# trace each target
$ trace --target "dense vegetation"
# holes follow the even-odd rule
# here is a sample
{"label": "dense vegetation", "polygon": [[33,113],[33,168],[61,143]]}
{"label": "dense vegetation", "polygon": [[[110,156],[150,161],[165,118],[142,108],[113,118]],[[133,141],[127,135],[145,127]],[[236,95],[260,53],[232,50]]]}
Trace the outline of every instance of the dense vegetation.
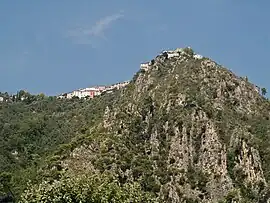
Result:
{"label": "dense vegetation", "polygon": [[[83,133],[102,118],[104,109],[113,98],[114,94],[109,94],[102,96],[102,100],[99,96],[92,100],[82,100],[75,98],[70,100],[60,99],[53,97],[47,97],[43,95],[31,95],[21,90],[15,98],[7,95],[9,94],[4,94],[6,101],[0,104],[0,176],[3,180],[0,186],[0,196],[11,192],[17,197],[24,189],[28,180],[32,180],[37,177],[38,169],[46,163],[47,158],[62,144],[68,143],[77,136]],[[21,97],[25,98],[23,101]]]}

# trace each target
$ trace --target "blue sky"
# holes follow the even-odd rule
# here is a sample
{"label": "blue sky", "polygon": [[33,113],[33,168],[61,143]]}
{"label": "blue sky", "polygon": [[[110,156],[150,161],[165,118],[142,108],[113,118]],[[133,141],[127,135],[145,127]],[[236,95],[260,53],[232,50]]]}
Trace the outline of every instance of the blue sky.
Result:
{"label": "blue sky", "polygon": [[62,1],[48,0],[44,1],[18,0],[0,0],[0,91],[15,92],[23,88],[35,94],[42,92],[46,94],[53,95],[79,88],[100,84],[107,84],[130,79],[139,68],[139,64],[153,58],[164,49],[173,49],[180,47],[190,46],[198,53],[213,59],[241,76],[248,76],[250,81],[270,90],[270,62],[269,58],[270,50],[270,25],[269,0],[256,1],[252,0],[171,0],[165,1],[155,0],[138,0],[134,1],[120,0],[109,1],[101,0],[68,0]]}

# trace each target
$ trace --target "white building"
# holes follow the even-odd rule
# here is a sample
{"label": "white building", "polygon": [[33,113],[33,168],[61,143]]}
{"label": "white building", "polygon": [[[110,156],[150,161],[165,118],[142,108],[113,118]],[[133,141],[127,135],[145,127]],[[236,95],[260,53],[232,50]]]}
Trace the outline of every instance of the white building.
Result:
{"label": "white building", "polygon": [[0,97],[0,102],[3,102],[4,100],[4,98],[2,97]]}
{"label": "white building", "polygon": [[65,94],[60,94],[62,95],[57,96],[57,98],[62,99],[66,98]]}
{"label": "white building", "polygon": [[106,89],[106,86],[98,86],[95,88],[102,92],[103,91]]}
{"label": "white building", "polygon": [[177,52],[168,52],[167,54],[168,58],[178,57],[181,55]]}
{"label": "white building", "polygon": [[73,91],[73,96],[80,98],[86,97],[86,93],[87,91],[82,90],[84,89],[81,89]]}
{"label": "white building", "polygon": [[91,88],[78,89],[80,90],[75,90],[72,92],[70,92],[66,94],[66,98],[71,99],[73,97],[83,98],[88,97],[93,98],[93,97],[101,94],[101,92],[106,88],[104,87],[89,87]]}
{"label": "white building", "polygon": [[114,85],[108,86],[106,87],[105,91],[116,89],[120,89],[124,87],[129,84],[129,81],[125,81],[125,82],[113,84]]}
{"label": "white building", "polygon": [[163,51],[161,55],[166,56],[166,58],[168,58],[179,57],[180,55],[181,54],[177,51]]}
{"label": "white building", "polygon": [[194,57],[196,59],[202,59],[204,57],[198,54],[195,54]]}
{"label": "white building", "polygon": [[92,98],[96,96],[101,95],[102,92],[106,92],[110,91],[114,89],[119,89],[124,87],[129,84],[129,81],[125,81],[125,82],[115,84],[108,86],[98,86],[86,88],[82,88],[77,90],[75,90],[71,92],[59,95],[58,98],[65,98],[70,99],[74,97],[83,98],[89,97]]}
{"label": "white building", "polygon": [[142,70],[148,71],[149,69],[149,63],[141,63],[140,68]]}

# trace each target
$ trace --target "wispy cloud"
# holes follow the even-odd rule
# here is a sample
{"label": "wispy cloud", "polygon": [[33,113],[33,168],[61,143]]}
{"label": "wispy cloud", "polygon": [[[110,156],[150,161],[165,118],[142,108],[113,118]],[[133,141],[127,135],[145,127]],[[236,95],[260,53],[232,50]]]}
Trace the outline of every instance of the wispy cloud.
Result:
{"label": "wispy cloud", "polygon": [[97,21],[93,26],[89,27],[84,27],[82,26],[69,31],[68,32],[68,37],[72,38],[75,43],[82,44],[92,44],[95,39],[101,39],[99,38],[106,39],[105,33],[110,27],[114,22],[124,17],[123,13],[121,12],[116,14],[115,14],[104,17]]}

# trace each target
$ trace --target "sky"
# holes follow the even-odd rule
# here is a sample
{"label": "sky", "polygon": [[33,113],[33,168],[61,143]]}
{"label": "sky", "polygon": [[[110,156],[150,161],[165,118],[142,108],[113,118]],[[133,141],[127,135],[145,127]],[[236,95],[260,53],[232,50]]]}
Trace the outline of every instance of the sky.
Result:
{"label": "sky", "polygon": [[151,60],[163,50],[174,49],[189,46],[197,53],[210,58],[241,76],[247,76],[251,82],[270,90],[270,23],[270,0],[264,0],[257,1],[251,0],[163,0],[138,0],[134,1],[120,0],[68,0],[62,1],[48,0],[44,1],[20,0],[0,0],[0,91],[12,93],[22,89],[26,90],[33,94],[44,93],[48,95],[56,95],[76,89],[89,86],[110,84],[131,79],[139,69],[140,63]]}

